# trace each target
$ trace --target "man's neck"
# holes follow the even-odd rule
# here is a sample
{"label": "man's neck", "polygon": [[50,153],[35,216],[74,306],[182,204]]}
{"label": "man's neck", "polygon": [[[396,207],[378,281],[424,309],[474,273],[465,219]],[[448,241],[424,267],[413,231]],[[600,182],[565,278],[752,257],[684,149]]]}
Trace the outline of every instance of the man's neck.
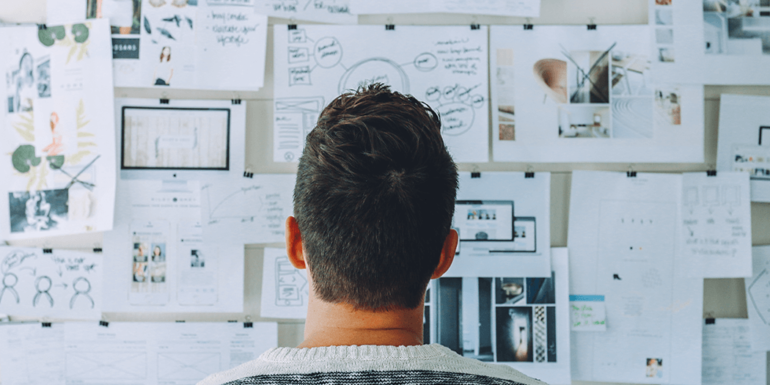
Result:
{"label": "man's neck", "polygon": [[334,304],[315,299],[312,295],[308,305],[308,313],[305,326],[305,339],[297,348],[309,348],[330,346],[373,345],[406,346],[422,345],[423,309],[423,304],[414,309],[403,309],[376,312],[363,310],[355,310],[350,304]]}

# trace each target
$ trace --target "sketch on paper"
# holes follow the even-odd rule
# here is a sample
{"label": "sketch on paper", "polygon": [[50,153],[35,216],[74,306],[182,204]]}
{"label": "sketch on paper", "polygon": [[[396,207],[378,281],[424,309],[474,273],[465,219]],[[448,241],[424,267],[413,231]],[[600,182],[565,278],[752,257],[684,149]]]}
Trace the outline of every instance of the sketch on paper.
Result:
{"label": "sketch on paper", "polygon": [[147,376],[147,354],[144,352],[79,352],[74,351],[66,353],[65,358],[66,376],[68,380],[77,381],[108,381],[117,378],[124,378],[136,381],[144,381]]}
{"label": "sketch on paper", "polygon": [[101,306],[101,290],[91,285],[101,284],[101,256],[94,254],[55,250],[50,252],[46,250],[25,248],[0,247],[2,286],[0,290],[0,312],[23,316],[59,316],[73,318],[99,318]]}
{"label": "sketch on paper", "polygon": [[[389,31],[367,27],[306,26],[290,30],[278,29],[275,38],[276,51],[275,56],[276,79],[274,160],[281,162],[297,160],[304,145],[304,138],[315,125],[317,118],[325,104],[341,94],[374,83],[382,83],[390,86],[393,91],[412,95],[426,102],[440,114],[442,121],[442,132],[455,159],[459,161],[473,160],[486,161],[486,154],[481,147],[487,117],[483,112],[487,105],[486,56],[485,36],[474,31],[452,27],[405,27]],[[385,45],[375,50],[363,43],[369,39],[351,37],[356,36],[369,36]],[[410,50],[404,51],[403,46],[409,46]]]}
{"label": "sketch on paper", "polygon": [[204,233],[216,239],[225,239],[240,243],[255,243],[280,242],[284,240],[284,221],[291,213],[293,203],[292,198],[295,180],[295,175],[256,175],[251,178],[241,178],[236,182],[225,180],[213,181],[202,186],[201,191]]}
{"label": "sketch on paper", "polygon": [[309,293],[309,285],[306,272],[297,269],[290,263],[285,249],[273,248],[265,248],[263,270],[261,317],[286,318],[302,319],[306,317]]}
{"label": "sketch on paper", "polygon": [[747,292],[749,299],[749,305],[753,307],[763,324],[770,326],[770,301],[768,293],[770,293],[770,272],[768,269],[764,269],[755,276],[749,284],[747,277]]}
{"label": "sketch on paper", "polygon": [[221,357],[219,352],[206,352],[202,353],[158,353],[158,380],[173,381],[197,381],[207,376],[220,370]]}
{"label": "sketch on paper", "polygon": [[275,273],[276,289],[275,304],[280,307],[287,306],[300,306],[304,305],[308,295],[307,279],[295,268],[290,263],[288,258],[284,257],[275,260]]}

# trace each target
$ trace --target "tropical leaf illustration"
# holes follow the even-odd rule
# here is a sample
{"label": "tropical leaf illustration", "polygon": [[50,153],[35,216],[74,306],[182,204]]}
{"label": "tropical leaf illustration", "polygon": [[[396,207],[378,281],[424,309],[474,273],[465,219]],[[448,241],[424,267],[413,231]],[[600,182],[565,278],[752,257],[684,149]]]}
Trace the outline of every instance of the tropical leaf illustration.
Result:
{"label": "tropical leaf illustration", "polygon": [[87,40],[87,41],[81,44],[80,43],[80,48],[76,58],[77,61],[81,61],[84,57],[88,56],[88,44],[89,46],[91,40]]}
{"label": "tropical leaf illustration", "polygon": [[78,148],[82,148],[86,147],[97,146],[97,144],[93,142],[78,142]]}
{"label": "tropical leaf illustration", "polygon": [[81,99],[78,104],[77,108],[76,109],[76,126],[77,130],[79,130],[84,127],[90,123],[90,121],[86,120],[85,111],[85,107],[83,99]]}
{"label": "tropical leaf illustration", "polygon": [[28,112],[26,113],[21,113],[17,115],[22,120],[13,123],[13,127],[19,134],[23,139],[29,142],[34,142],[34,131],[33,112]]}
{"label": "tropical leaf illustration", "polygon": [[92,153],[90,152],[92,151],[85,150],[81,150],[73,155],[66,158],[66,162],[73,165],[78,163],[86,156]]}

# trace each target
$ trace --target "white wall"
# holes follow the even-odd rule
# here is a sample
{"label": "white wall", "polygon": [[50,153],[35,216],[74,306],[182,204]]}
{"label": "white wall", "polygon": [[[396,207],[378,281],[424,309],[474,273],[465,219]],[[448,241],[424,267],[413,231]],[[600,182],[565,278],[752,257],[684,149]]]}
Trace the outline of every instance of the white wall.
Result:
{"label": "white wall", "polygon": [[[705,162],[701,164],[598,164],[587,163],[555,164],[495,163],[459,165],[462,171],[471,171],[476,167],[482,171],[524,171],[531,166],[536,171],[552,171],[551,196],[551,246],[566,246],[571,170],[597,170],[626,171],[631,165],[635,171],[650,172],[680,172],[703,171],[715,167],[720,94],[725,93],[760,95],[770,95],[770,86],[707,86],[705,94]],[[135,97],[193,99],[226,99],[239,98],[247,101],[246,163],[253,173],[275,173],[296,172],[296,165],[272,163],[272,45],[269,41],[265,87],[258,92],[238,93],[223,91],[191,91],[119,88],[115,90],[115,97]],[[647,0],[542,0],[541,17],[529,21],[533,24],[587,24],[591,22],[602,24],[647,24]],[[260,321],[259,312],[263,248],[267,245],[247,245],[245,256],[245,295],[244,314],[183,314],[105,313],[107,321],[208,321],[245,320]],[[704,317],[747,318],[746,298],[742,279],[706,279],[704,293]],[[518,18],[440,14],[436,15],[384,15],[359,17],[360,24],[394,24],[399,25],[422,24],[460,25],[479,24],[524,24],[526,19]],[[0,22],[45,22],[45,0],[0,0]],[[94,247],[101,247],[101,234],[42,239],[35,241],[15,242],[14,245],[54,248],[70,248],[88,250]],[[752,205],[753,245],[770,245],[770,204],[756,204]],[[302,341],[303,323],[291,320],[279,320],[279,345],[294,346]],[[287,24],[290,20],[270,18],[270,24]],[[269,244],[279,247],[283,244]]]}

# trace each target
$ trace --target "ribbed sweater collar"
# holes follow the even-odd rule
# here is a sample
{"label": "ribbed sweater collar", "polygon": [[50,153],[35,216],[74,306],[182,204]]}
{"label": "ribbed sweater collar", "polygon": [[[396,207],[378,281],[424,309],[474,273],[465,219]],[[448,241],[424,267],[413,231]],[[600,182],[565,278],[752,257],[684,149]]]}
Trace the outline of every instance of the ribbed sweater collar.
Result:
{"label": "ribbed sweater collar", "polygon": [[403,360],[426,359],[434,358],[455,353],[450,350],[437,344],[417,346],[376,346],[372,345],[358,346],[336,346],[312,348],[274,348],[267,351],[260,356],[261,360],[270,362],[329,361],[354,360],[358,361],[367,360]]}

